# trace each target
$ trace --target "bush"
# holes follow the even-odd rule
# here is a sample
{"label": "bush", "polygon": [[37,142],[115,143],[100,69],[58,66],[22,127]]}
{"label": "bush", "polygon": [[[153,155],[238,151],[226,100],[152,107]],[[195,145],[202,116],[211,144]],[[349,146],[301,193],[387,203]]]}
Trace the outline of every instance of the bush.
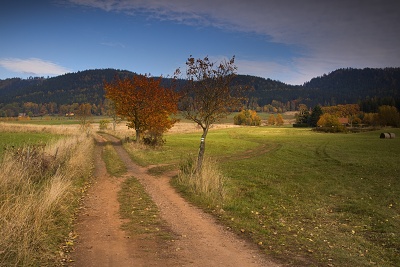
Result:
{"label": "bush", "polygon": [[242,110],[239,114],[234,117],[234,124],[237,125],[260,126],[259,125],[261,124],[261,120],[259,116],[257,115],[256,111],[250,110]]}
{"label": "bush", "polygon": [[156,147],[164,145],[166,141],[163,138],[163,134],[159,132],[148,131],[142,139],[144,144],[149,146]]}
{"label": "bush", "polygon": [[109,120],[100,120],[99,125],[99,130],[107,130],[108,128],[108,126],[110,122]]}

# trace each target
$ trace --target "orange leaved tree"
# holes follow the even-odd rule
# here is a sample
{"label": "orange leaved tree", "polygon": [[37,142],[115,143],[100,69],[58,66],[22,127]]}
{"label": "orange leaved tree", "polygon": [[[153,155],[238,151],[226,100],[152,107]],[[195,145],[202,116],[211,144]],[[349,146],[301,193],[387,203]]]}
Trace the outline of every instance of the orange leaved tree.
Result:
{"label": "orange leaved tree", "polygon": [[179,95],[172,86],[168,88],[161,86],[161,77],[157,79],[143,75],[136,75],[131,78],[127,78],[121,79],[117,77],[110,83],[105,82],[106,97],[112,100],[115,105],[115,110],[118,115],[124,118],[128,121],[127,126],[136,130],[136,141],[141,141],[142,134],[148,134],[152,137],[160,137],[164,132],[172,127],[176,120],[169,116],[177,113],[177,104],[179,100]]}

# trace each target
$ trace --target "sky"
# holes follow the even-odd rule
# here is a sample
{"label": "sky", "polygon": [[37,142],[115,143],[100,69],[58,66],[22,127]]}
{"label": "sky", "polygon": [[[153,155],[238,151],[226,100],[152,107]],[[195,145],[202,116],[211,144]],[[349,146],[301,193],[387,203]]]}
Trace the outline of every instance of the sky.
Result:
{"label": "sky", "polygon": [[112,68],[165,77],[172,75],[178,67],[184,74],[186,60],[191,56],[198,58],[208,57],[215,63],[234,57],[238,74],[246,74],[276,80],[293,85],[300,84],[340,68],[373,68],[400,67],[400,0],[194,0],[5,0],[0,3],[0,79],[19,77],[51,77],[84,70]]}

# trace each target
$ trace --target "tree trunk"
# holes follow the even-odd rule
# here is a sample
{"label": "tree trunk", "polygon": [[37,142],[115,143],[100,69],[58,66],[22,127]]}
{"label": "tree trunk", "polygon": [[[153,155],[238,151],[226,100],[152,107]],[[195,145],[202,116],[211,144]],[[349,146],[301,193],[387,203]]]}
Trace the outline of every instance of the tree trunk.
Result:
{"label": "tree trunk", "polygon": [[135,140],[138,144],[140,141],[141,131],[139,129],[135,129],[136,133],[136,140]]}
{"label": "tree trunk", "polygon": [[204,127],[206,128],[203,128],[203,133],[201,139],[198,156],[196,171],[197,173],[201,173],[202,169],[202,165],[205,151],[205,141],[208,131],[208,127]]}

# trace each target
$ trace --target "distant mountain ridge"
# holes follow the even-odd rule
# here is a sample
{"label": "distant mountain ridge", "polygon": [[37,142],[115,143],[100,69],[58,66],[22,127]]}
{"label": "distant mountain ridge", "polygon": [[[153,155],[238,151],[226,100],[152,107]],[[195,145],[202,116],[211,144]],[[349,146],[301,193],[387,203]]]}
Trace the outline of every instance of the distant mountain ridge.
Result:
{"label": "distant mountain ridge", "polygon": [[[348,68],[346,69],[339,69],[319,77],[314,78],[300,86],[289,85],[282,82],[248,75],[239,75],[235,78],[237,83],[247,85],[255,89],[248,96],[260,106],[268,105],[274,100],[284,103],[289,102],[303,103],[310,107],[318,104],[327,105],[354,103],[370,98],[390,98],[400,109],[400,68],[372,69],[374,68],[356,69]],[[76,72],[50,78],[39,78],[23,79],[15,78],[0,80],[0,109],[8,104],[29,102],[38,103],[48,103],[53,102],[59,104],[86,103],[97,104],[102,103],[104,99],[104,92],[103,85],[104,81],[112,81],[116,74],[120,77],[132,76],[136,74],[130,71],[113,69],[95,69]]]}

